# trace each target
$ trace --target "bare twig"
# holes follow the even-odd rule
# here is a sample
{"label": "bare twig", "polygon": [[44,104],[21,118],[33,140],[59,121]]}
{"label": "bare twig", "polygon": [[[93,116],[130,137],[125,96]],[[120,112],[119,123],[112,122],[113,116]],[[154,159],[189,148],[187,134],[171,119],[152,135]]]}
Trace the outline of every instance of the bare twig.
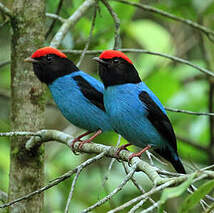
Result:
{"label": "bare twig", "polygon": [[22,131],[24,132],[8,132],[0,133],[0,137],[5,137],[3,136],[7,137],[20,136],[39,136],[40,138],[40,134],[38,134],[34,132],[26,132]]}
{"label": "bare twig", "polygon": [[12,12],[4,5],[0,2],[0,11],[4,14],[11,18],[13,18]]}
{"label": "bare twig", "polygon": [[[146,198],[142,200],[131,209],[130,210],[128,213],[135,213],[137,209],[141,207],[147,200],[149,198]],[[154,205],[153,203],[152,207]]]}
{"label": "bare twig", "polygon": [[1,62],[0,63],[0,68],[2,68],[2,67],[7,65],[10,64],[10,60],[5,61]]}
{"label": "bare twig", "polygon": [[74,189],[75,186],[78,178],[81,172],[85,166],[88,166],[86,165],[83,166],[83,165],[80,167],[79,167],[72,183],[72,184],[68,199],[67,200],[65,211],[65,213],[68,213],[69,212],[69,208],[73,193]]}
{"label": "bare twig", "polygon": [[[160,201],[159,201],[155,203],[151,206],[145,210],[141,211],[141,213],[153,212],[151,211],[156,208],[160,205]],[[141,202],[140,201],[140,203],[141,203]],[[140,204],[139,203],[139,205],[140,205]]]}
{"label": "bare twig", "polygon": [[202,32],[207,35],[209,39],[213,42],[214,40],[213,35],[214,37],[214,31],[204,26],[192,21],[188,19],[186,19],[176,16],[172,14],[156,8],[144,4],[123,0],[113,0],[115,1],[131,5],[137,7],[146,11],[148,11],[168,18],[182,23],[192,27],[193,28]]}
{"label": "bare twig", "polygon": [[[110,172],[114,163],[116,159],[114,158],[112,158],[108,167],[107,172],[107,173],[104,177],[104,179],[102,185],[104,186],[108,180]],[[118,135],[118,140],[117,141],[116,148],[118,148],[120,144],[121,139],[121,135]]]}
{"label": "bare twig", "polygon": [[[47,32],[46,33],[45,38],[47,39],[49,35],[53,29],[57,19],[54,19],[51,24]],[[64,0],[60,0],[57,7],[55,15],[57,15],[58,16],[62,7],[63,3]]]}
{"label": "bare twig", "polygon": [[48,17],[53,19],[55,20],[53,21],[58,20],[63,23],[66,22],[66,19],[65,19],[60,16],[56,14],[48,13],[46,13],[46,17]]}
{"label": "bare twig", "polygon": [[110,199],[117,193],[121,190],[130,179],[133,175],[136,170],[137,167],[135,163],[132,167],[131,171],[129,173],[124,179],[119,186],[115,189],[108,195],[102,199],[98,201],[98,202],[93,205],[82,211],[82,213],[86,213],[91,211],[91,210],[96,208],[103,204]]}
{"label": "bare twig", "polygon": [[[142,49],[119,49],[120,51],[134,53],[141,53],[153,55],[163,57],[171,60],[177,62],[185,64],[196,69],[205,74],[209,76],[214,77],[214,73],[211,71],[207,69],[203,68],[188,61],[180,58],[162,53],[151,51],[146,50]],[[63,50],[63,52],[68,53],[76,54],[80,54],[83,52],[80,50]],[[104,50],[90,50],[85,53],[87,54],[93,54],[91,55],[97,54],[102,52]]]}
{"label": "bare twig", "polygon": [[91,164],[96,161],[104,157],[105,156],[105,152],[102,152],[96,156],[92,158],[91,158],[84,162],[74,169],[69,171],[63,175],[53,180],[47,185],[37,190],[17,199],[10,202],[4,204],[0,206],[0,208],[4,208],[12,205],[23,200],[24,200],[28,199],[37,194],[39,194],[44,191],[58,184],[72,176],[73,174],[77,172],[79,168],[83,166],[84,167]]}
{"label": "bare twig", "polygon": [[173,184],[173,180],[169,181],[159,186],[152,189],[148,192],[133,199],[114,209],[107,212],[109,213],[113,213],[118,212],[122,210],[123,210],[131,205],[132,205],[137,202],[142,200],[155,193],[164,189]]}
{"label": "bare twig", "polygon": [[214,113],[213,113],[209,112],[211,113],[205,112],[195,112],[187,110],[177,109],[172,108],[168,107],[166,107],[164,108],[168,111],[175,112],[184,113],[192,115],[205,116],[214,116]]}
{"label": "bare twig", "polygon": [[96,16],[97,12],[97,4],[95,4],[94,13],[93,15],[91,27],[88,39],[87,40],[84,50],[83,50],[79,60],[77,64],[77,67],[79,67],[82,61],[89,46],[92,36],[92,35],[95,25]]}
{"label": "bare twig", "polygon": [[111,15],[113,19],[115,24],[114,41],[114,45],[113,49],[119,49],[121,45],[120,32],[120,20],[117,15],[114,11],[110,5],[107,0],[102,0],[103,3],[106,7]]}
{"label": "bare twig", "polygon": [[57,48],[60,44],[63,39],[69,30],[71,26],[73,26],[84,14],[91,6],[95,4],[95,0],[85,0],[81,6],[66,20],[55,35],[51,42],[50,46]]}

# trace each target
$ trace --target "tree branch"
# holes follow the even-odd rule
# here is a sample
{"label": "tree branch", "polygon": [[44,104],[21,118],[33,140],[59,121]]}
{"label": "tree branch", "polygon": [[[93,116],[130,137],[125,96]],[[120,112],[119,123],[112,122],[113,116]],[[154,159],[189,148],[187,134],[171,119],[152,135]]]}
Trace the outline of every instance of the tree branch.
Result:
{"label": "tree branch", "polygon": [[[45,38],[46,40],[53,29],[57,19],[54,19],[51,24],[49,28],[46,33]],[[58,7],[57,5],[56,13],[54,15],[58,16],[62,7],[63,3],[64,0],[59,0]],[[59,17],[61,18],[60,15]]]}
{"label": "tree branch", "polygon": [[121,46],[120,31],[120,20],[117,15],[114,11],[110,5],[107,0],[102,0],[103,4],[105,5],[113,19],[115,24],[114,41],[114,45],[113,49],[119,49]]}
{"label": "tree branch", "polygon": [[58,184],[67,179],[77,172],[79,168],[84,167],[85,167],[102,158],[105,156],[105,152],[101,153],[92,158],[91,158],[84,162],[74,169],[67,172],[63,175],[51,181],[50,182],[49,184],[37,190],[17,199],[10,202],[6,203],[2,205],[0,205],[0,208],[4,208],[12,205],[23,200],[26,200],[37,194],[39,194],[44,191]]}
{"label": "tree branch", "polygon": [[82,213],[85,213],[89,212],[94,209],[100,206],[110,199],[117,193],[121,190],[122,190],[122,189],[131,178],[135,172],[137,167],[135,163],[132,167],[131,171],[130,171],[118,187],[115,189],[108,195],[93,205],[82,211]]}
{"label": "tree branch", "polygon": [[11,18],[13,18],[13,15],[11,11],[4,5],[0,2],[0,11],[4,14]]}
{"label": "tree branch", "polygon": [[188,19],[186,19],[176,16],[172,14],[156,8],[143,4],[139,3],[135,3],[130,1],[122,0],[112,0],[115,1],[120,2],[126,4],[134,6],[144,10],[147,11],[166,17],[175,21],[177,21],[187,25],[207,35],[208,38],[213,42],[214,42],[214,31],[204,26],[192,21]]}
{"label": "tree branch", "polygon": [[0,68],[2,68],[2,67],[7,65],[10,64],[10,60],[6,61],[0,62]]}
{"label": "tree branch", "polygon": [[70,27],[76,23],[84,14],[91,6],[95,4],[95,0],[85,0],[81,6],[66,20],[55,35],[50,44],[50,46],[57,48],[60,44],[63,39],[68,31],[69,31]]}
{"label": "tree branch", "polygon": [[56,14],[50,13],[46,13],[46,17],[53,18],[51,19],[58,20],[63,23],[66,22],[66,19],[65,19],[60,16]]}
{"label": "tree branch", "polygon": [[[214,73],[211,71],[207,69],[203,68],[188,61],[184,59],[179,58],[175,56],[168,55],[163,53],[155,52],[142,49],[128,49],[124,48],[126,49],[117,49],[124,52],[137,53],[141,53],[153,55],[160,56],[171,60],[177,62],[184,64],[185,64],[198,70],[201,72],[202,72],[209,76],[214,77]],[[85,54],[93,54],[91,55],[102,53],[103,50],[89,50],[85,52],[87,53]],[[64,53],[81,54],[81,50],[63,50]]]}
{"label": "tree branch", "polygon": [[76,66],[79,67],[84,57],[86,52],[88,49],[92,36],[93,30],[94,30],[96,17],[97,11],[97,5],[96,3],[94,10],[94,12],[92,20],[91,27],[90,31],[89,36],[85,45],[85,46],[84,50],[83,50],[79,60]]}

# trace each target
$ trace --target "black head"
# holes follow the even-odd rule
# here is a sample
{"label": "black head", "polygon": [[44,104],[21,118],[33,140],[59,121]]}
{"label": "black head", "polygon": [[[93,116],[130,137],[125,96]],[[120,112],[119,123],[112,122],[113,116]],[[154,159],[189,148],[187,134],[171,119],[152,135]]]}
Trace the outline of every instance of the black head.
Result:
{"label": "black head", "polygon": [[79,70],[73,63],[73,62],[68,59],[67,59],[66,55],[62,53],[58,50],[50,47],[46,47],[44,48],[38,49],[32,56],[26,59],[25,58],[25,62],[29,62],[33,63],[33,68],[34,72],[40,81],[47,84],[51,84],[52,82],[58,78],[71,73]]}
{"label": "black head", "polygon": [[111,50],[107,50],[102,53],[99,58],[95,57],[94,59],[99,62],[99,74],[105,86],[106,87],[110,86],[123,84],[128,83],[137,83],[141,82],[141,80],[139,76],[137,71],[131,61],[126,55],[119,51]]}

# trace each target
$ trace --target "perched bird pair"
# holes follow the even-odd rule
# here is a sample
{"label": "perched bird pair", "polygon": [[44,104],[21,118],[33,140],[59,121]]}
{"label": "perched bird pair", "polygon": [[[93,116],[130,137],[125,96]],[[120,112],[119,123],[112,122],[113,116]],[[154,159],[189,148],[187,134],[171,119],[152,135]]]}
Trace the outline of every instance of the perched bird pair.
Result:
{"label": "perched bird pair", "polygon": [[[93,58],[99,63],[99,74],[104,85],[100,82],[89,75],[79,70],[63,53],[56,49],[49,47],[39,49],[30,57],[24,60],[33,63],[34,72],[40,81],[47,84],[57,105],[64,116],[73,124],[79,127],[87,130],[87,132],[81,135],[73,141],[73,145],[77,141],[81,140],[80,146],[90,141],[102,132],[114,130],[123,136],[126,140],[135,145],[144,148],[141,152],[131,155],[130,158],[141,155],[146,150],[152,147],[160,156],[171,162],[178,173],[186,173],[184,168],[178,156],[175,135],[171,124],[162,105],[159,100],[145,84],[141,80],[132,62],[124,53],[114,50],[106,50],[98,57]],[[93,136],[87,140],[81,142],[82,137],[95,131]],[[120,149],[122,149],[132,144],[127,144]]]}

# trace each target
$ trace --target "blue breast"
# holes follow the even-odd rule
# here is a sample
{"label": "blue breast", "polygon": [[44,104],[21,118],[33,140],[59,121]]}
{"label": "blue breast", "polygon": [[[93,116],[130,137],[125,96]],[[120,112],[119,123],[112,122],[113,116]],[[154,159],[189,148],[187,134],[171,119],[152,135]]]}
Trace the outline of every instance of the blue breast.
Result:
{"label": "blue breast", "polygon": [[61,77],[57,79],[51,84],[49,86],[52,96],[58,107],[67,120],[78,127],[91,131],[95,131],[99,129],[103,131],[107,131],[112,130],[107,114],[102,110],[90,102],[82,93],[77,83],[77,82],[72,78],[76,76],[80,76],[86,80],[98,91],[103,93],[104,88],[102,83],[82,71],[78,71]]}
{"label": "blue breast", "polygon": [[147,118],[148,112],[146,107],[140,100],[138,96],[142,91],[146,91],[150,96],[156,103],[164,113],[166,113],[164,108],[157,97],[153,94],[151,90],[142,82],[137,84],[125,84],[121,85],[111,86],[106,89],[104,93],[104,102],[106,110],[110,118],[111,124],[114,129],[131,143],[140,147],[144,147],[149,144],[153,146],[153,147],[157,147],[161,148],[163,146],[167,143],[161,136],[152,124]]}

